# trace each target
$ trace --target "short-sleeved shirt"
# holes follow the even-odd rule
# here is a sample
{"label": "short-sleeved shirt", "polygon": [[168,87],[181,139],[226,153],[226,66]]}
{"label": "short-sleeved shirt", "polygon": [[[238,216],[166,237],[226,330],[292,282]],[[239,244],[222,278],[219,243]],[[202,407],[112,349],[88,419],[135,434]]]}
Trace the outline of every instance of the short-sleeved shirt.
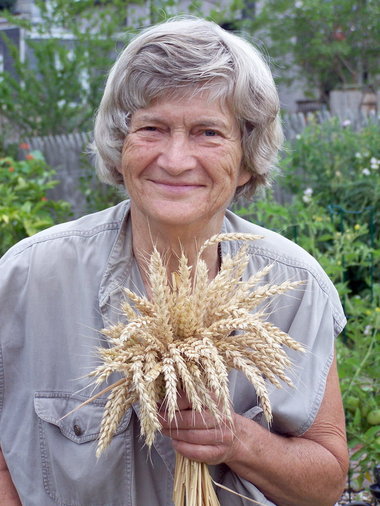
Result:
{"label": "short-sleeved shirt", "polygon": [[[12,478],[23,504],[30,506],[60,505],[71,506],[168,506],[172,504],[173,478],[175,456],[169,439],[159,433],[150,454],[140,437],[138,404],[127,411],[109,447],[97,461],[95,453],[106,396],[99,398],[64,418],[66,414],[93,395],[93,388],[87,374],[99,364],[96,348],[107,344],[100,330],[121,319],[120,305],[124,286],[143,295],[144,287],[133,252],[129,201],[125,201],[114,207],[44,231],[17,244],[0,260],[0,444]],[[221,232],[240,232],[257,234],[264,237],[249,244],[250,261],[245,274],[246,278],[270,264],[274,265],[264,280],[269,283],[302,280],[302,286],[270,301],[265,307],[268,320],[306,346],[307,353],[288,352],[294,364],[290,373],[296,388],[285,386],[281,390],[269,386],[273,415],[271,430],[284,435],[301,435],[312,425],[324,394],[326,379],[334,355],[334,338],[343,328],[345,319],[336,290],[316,260],[298,246],[280,235],[252,224],[227,211]],[[232,370],[229,375],[231,399],[236,412],[263,424],[255,390],[241,373]],[[254,485],[236,475],[224,464],[210,468],[215,480],[264,504],[271,504]],[[252,504],[218,488],[220,504],[228,506]],[[222,256],[236,253],[241,242],[222,242]]]}

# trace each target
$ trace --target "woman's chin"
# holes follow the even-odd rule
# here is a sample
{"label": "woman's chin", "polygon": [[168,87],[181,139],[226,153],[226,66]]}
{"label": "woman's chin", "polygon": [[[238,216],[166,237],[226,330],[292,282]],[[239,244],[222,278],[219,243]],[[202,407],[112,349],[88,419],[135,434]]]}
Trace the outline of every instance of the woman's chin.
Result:
{"label": "woman's chin", "polygon": [[[143,216],[144,223],[149,223],[149,228],[153,227],[164,233],[170,233],[170,229],[177,232],[175,233],[190,231],[205,230],[209,228],[211,223],[215,221],[211,215],[205,211],[203,212],[201,208],[193,205],[189,207],[178,205],[172,205],[170,206],[163,206],[150,209],[150,212]],[[214,233],[219,233],[216,229]]]}

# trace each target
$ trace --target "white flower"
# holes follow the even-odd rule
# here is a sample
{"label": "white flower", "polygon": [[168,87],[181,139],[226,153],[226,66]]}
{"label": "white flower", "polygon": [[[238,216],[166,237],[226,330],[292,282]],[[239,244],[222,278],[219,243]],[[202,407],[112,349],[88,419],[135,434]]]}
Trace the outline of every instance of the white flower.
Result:
{"label": "white flower", "polygon": [[355,155],[355,157],[359,159],[363,157],[362,156],[360,152],[356,152]]}
{"label": "white flower", "polygon": [[378,169],[379,167],[380,160],[379,160],[374,157],[373,156],[370,160],[370,164],[372,169]]}
{"label": "white flower", "polygon": [[301,135],[299,134],[298,134],[294,137],[298,140],[301,139]]}
{"label": "white flower", "polygon": [[346,127],[351,125],[351,120],[347,119],[345,120],[341,123],[342,128],[343,127]]}
{"label": "white flower", "polygon": [[302,8],[303,6],[303,2],[301,0],[297,0],[294,5],[295,5],[296,8]]}
{"label": "white flower", "polygon": [[302,199],[305,203],[309,203],[311,200],[311,198],[313,193],[313,189],[309,187],[304,190]]}
{"label": "white flower", "polygon": [[363,175],[368,176],[371,174],[370,170],[368,168],[364,168],[362,171],[362,173]]}
{"label": "white flower", "polygon": [[367,336],[371,334],[372,328],[372,326],[371,325],[367,325],[365,328],[363,333],[365,334],[363,335],[367,335]]}

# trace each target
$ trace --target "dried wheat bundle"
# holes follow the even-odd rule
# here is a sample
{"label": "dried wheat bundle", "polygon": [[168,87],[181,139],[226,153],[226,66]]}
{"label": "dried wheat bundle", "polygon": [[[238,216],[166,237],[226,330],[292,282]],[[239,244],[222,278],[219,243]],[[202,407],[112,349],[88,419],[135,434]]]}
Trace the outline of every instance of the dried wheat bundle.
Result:
{"label": "dried wheat bundle", "polygon": [[[102,362],[91,374],[100,385],[114,372],[121,373],[122,379],[101,392],[110,391],[103,416],[97,455],[107,447],[124,413],[134,403],[140,403],[141,432],[148,446],[152,445],[156,434],[161,428],[157,405],[164,401],[170,421],[175,419],[177,407],[177,391],[184,390],[194,410],[200,412],[206,407],[220,423],[232,422],[227,373],[234,368],[244,373],[255,389],[267,421],[271,421],[272,414],[265,381],[281,388],[281,381],[292,385],[286,371],[292,365],[283,346],[303,352],[302,346],[276,327],[265,321],[263,314],[255,309],[266,299],[295,287],[298,283],[286,282],[276,285],[259,285],[270,269],[270,265],[246,281],[241,280],[248,263],[247,245],[242,246],[235,256],[224,257],[219,273],[210,282],[206,264],[202,257],[203,251],[210,245],[228,240],[251,241],[259,237],[245,234],[219,234],[206,241],[199,251],[196,265],[191,268],[185,255],[180,256],[178,270],[169,282],[166,267],[156,248],[150,258],[148,269],[151,298],[141,297],[129,290],[125,290],[126,300],[122,305],[122,310],[129,323],[114,325],[102,331],[110,341],[110,348],[101,348],[99,352]],[[208,502],[186,496],[189,484],[177,487],[176,505],[218,504],[216,497]],[[199,467],[191,475],[199,474],[201,482],[204,471]],[[211,490],[205,491],[211,498]],[[181,465],[191,465],[180,461]]]}

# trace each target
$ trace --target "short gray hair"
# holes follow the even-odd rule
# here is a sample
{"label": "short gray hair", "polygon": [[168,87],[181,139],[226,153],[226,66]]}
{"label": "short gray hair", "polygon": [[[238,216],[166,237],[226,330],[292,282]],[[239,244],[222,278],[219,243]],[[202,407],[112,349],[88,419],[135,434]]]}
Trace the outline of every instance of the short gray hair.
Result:
{"label": "short gray hair", "polygon": [[129,120],[135,111],[148,106],[153,100],[169,94],[183,94],[187,92],[207,91],[212,99],[225,100],[231,107],[239,123],[242,135],[243,167],[251,173],[251,180],[238,190],[236,196],[253,194],[258,185],[268,184],[271,169],[276,165],[278,151],[284,141],[279,116],[279,99],[270,69],[259,51],[243,38],[221,28],[216,23],[192,17],[172,19],[144,30],[135,37],[122,52],[111,69],[95,122],[93,149],[96,155],[96,163],[98,175],[102,181],[114,185],[123,185],[123,180],[120,172],[122,147],[128,131]]}

